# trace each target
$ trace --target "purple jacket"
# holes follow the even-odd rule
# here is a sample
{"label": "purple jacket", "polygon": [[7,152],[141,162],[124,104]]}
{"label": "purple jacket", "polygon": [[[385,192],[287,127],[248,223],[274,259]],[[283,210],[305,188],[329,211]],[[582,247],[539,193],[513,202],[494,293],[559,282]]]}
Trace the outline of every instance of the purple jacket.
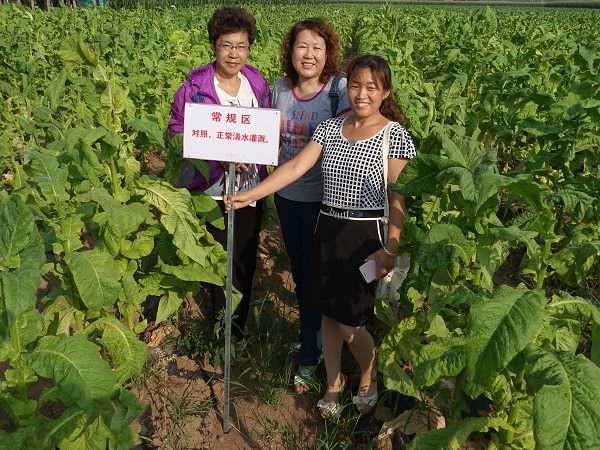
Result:
{"label": "purple jacket", "polygon": [[[168,125],[169,136],[172,138],[175,134],[184,132],[184,107],[186,102],[213,104],[220,104],[214,84],[215,68],[215,61],[192,70],[188,76],[188,80],[181,85],[174,95],[174,100],[171,109],[172,116]],[[270,85],[257,69],[249,65],[245,65],[240,71],[248,80],[254,94],[258,101],[261,108],[271,108]],[[205,190],[223,177],[224,169],[219,161],[209,160],[210,176],[208,181],[196,170],[193,180],[185,187],[189,190]],[[266,179],[267,173],[266,166],[258,165],[260,180]]]}

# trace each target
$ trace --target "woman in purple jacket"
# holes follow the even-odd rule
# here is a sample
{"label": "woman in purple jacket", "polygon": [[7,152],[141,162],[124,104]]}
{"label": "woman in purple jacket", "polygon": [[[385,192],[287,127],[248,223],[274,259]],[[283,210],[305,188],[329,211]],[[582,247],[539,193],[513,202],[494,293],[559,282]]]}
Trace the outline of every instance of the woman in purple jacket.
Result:
{"label": "woman in purple jacket", "polygon": [[[172,108],[172,117],[168,125],[170,137],[183,132],[184,122],[184,107],[186,102],[269,108],[271,104],[269,84],[256,68],[246,64],[249,52],[256,35],[256,23],[252,15],[240,7],[223,7],[215,11],[208,24],[209,39],[216,61],[190,71],[188,78],[175,93]],[[263,200],[235,213],[235,239],[232,284],[243,294],[242,299],[234,314],[232,333],[237,340],[236,357],[243,360],[242,353],[245,346],[244,331],[250,304],[252,283],[256,267],[256,258],[263,211]],[[183,186],[190,190],[201,190],[214,198],[224,212],[223,196],[225,192],[228,163],[219,161],[207,161],[210,171],[208,180],[191,164],[187,163],[182,173]],[[236,192],[252,188],[267,176],[266,166],[237,163]],[[208,284],[209,293],[212,299],[215,316],[225,308],[225,296],[222,287]],[[218,242],[226,249],[227,235],[227,220],[224,231],[208,224],[207,228]]]}

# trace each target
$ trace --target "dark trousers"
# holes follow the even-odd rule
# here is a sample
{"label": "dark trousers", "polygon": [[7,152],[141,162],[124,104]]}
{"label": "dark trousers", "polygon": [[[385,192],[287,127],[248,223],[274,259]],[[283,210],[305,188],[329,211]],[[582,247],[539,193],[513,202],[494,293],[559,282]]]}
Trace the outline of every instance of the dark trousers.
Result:
{"label": "dark trousers", "polygon": [[296,287],[295,291],[299,308],[301,329],[300,334],[301,347],[299,355],[299,364],[313,366],[318,363],[318,358],[321,352],[321,314],[305,305],[305,295],[309,288],[310,256],[314,233],[321,205],[321,202],[301,202],[285,199],[275,193],[275,202],[280,222],[282,234],[287,253],[291,263],[292,276]]}
{"label": "dark trousers", "polygon": [[[235,311],[232,323],[232,335],[239,339],[243,338],[243,332],[247,318],[251,299],[253,278],[257,267],[257,252],[264,205],[262,201],[258,201],[256,207],[247,207],[235,210],[234,217],[234,240],[233,263],[232,285],[242,293],[242,299]],[[226,307],[226,298],[224,288],[209,283],[207,287],[212,300],[215,316]],[[224,205],[223,201],[217,201],[224,215],[225,221],[225,230],[220,230],[207,223],[207,229],[220,244],[227,250],[227,241],[228,219],[224,211]]]}

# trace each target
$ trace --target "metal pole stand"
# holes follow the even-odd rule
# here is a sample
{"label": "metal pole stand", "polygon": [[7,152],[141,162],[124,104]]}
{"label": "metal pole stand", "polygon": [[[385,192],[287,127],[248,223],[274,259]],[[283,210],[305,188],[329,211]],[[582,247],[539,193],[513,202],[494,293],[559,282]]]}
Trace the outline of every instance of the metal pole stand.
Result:
{"label": "metal pole stand", "polygon": [[[225,326],[225,350],[224,373],[224,396],[223,419],[223,425],[224,433],[229,433],[230,396],[230,376],[231,357],[232,299],[233,258],[234,240],[233,242],[234,230],[234,204],[228,212],[227,247],[226,295]],[[230,162],[229,167],[229,182],[227,195],[231,197],[235,194],[235,179],[236,175],[234,162]]]}

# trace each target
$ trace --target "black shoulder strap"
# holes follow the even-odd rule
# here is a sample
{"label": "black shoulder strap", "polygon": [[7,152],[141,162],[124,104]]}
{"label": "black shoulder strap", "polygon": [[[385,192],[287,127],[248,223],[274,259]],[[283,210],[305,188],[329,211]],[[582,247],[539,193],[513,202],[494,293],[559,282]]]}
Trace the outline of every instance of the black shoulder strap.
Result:
{"label": "black shoulder strap", "polygon": [[336,115],[339,104],[339,83],[340,79],[345,76],[343,74],[339,74],[333,78],[329,92],[330,104],[331,105],[332,117],[335,117]]}

